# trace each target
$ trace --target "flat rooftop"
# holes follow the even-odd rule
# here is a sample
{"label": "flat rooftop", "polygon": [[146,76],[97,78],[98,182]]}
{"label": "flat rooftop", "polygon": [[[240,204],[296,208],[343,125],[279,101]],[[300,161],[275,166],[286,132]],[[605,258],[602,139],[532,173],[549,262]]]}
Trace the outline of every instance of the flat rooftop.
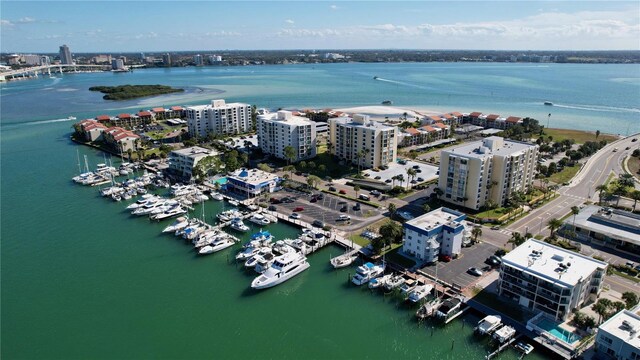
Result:
{"label": "flat rooftop", "polygon": [[341,117],[337,118],[329,119],[329,123],[333,121],[339,124],[350,127],[372,128],[376,129],[385,130],[391,130],[396,128],[393,126],[387,125],[377,121],[368,119],[363,122],[359,122],[349,117]]}
{"label": "flat rooftop", "polygon": [[406,222],[407,225],[411,225],[417,227],[421,229],[425,229],[430,230],[438,227],[439,226],[453,222],[457,222],[466,215],[454,210],[442,207],[410,220]]}
{"label": "flat rooftop", "polygon": [[569,287],[573,287],[580,281],[589,277],[592,273],[598,269],[605,269],[607,264],[589,257],[555,246],[533,239],[529,239],[521,245],[505,255],[502,259],[503,264],[520,269],[523,271],[561,286]]}
{"label": "flat rooftop", "polygon": [[278,179],[278,175],[270,173],[257,169],[239,169],[229,176],[227,177],[233,179],[253,185],[258,185],[265,182]]}
{"label": "flat rooftop", "polygon": [[[609,236],[609,237],[638,245],[640,245],[640,215],[620,210],[604,208],[594,205],[589,205],[584,208],[576,215],[575,226]],[[573,226],[573,219],[570,218],[564,222]]]}
{"label": "flat rooftop", "polygon": [[[443,151],[451,154],[474,158],[482,159],[493,155],[504,156],[511,155],[526,151],[536,146],[535,144],[531,144],[504,139],[496,136],[491,136],[479,141],[476,141],[447,150],[443,150]],[[487,146],[488,142],[494,141],[497,145],[493,149]]]}
{"label": "flat rooftop", "polygon": [[210,149],[203,148],[198,146],[195,146],[187,148],[178,150],[174,150],[171,152],[180,155],[194,157],[198,156],[211,155],[217,155],[218,153],[217,151]]}
{"label": "flat rooftop", "polygon": [[618,313],[599,326],[599,329],[607,332],[622,340],[626,343],[638,349],[640,348],[640,306],[637,306],[630,310],[624,310]]}
{"label": "flat rooftop", "polygon": [[289,114],[287,114],[283,111],[279,111],[279,112],[262,115],[258,115],[258,119],[261,119],[265,121],[272,122],[284,123],[294,125],[315,125],[316,123],[312,121],[305,117],[297,116],[291,114],[291,112],[285,112]]}

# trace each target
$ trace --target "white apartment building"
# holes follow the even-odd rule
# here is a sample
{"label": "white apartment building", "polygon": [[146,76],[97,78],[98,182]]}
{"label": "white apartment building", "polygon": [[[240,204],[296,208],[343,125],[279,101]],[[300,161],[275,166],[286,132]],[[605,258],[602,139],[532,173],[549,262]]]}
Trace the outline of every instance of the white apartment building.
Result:
{"label": "white apartment building", "polygon": [[256,197],[263,193],[271,193],[276,191],[280,179],[277,175],[257,169],[248,169],[245,168],[237,170],[233,173],[227,176],[227,182],[225,185],[225,190],[233,191],[248,198]]}
{"label": "white apartment building", "polygon": [[195,146],[193,147],[171,151],[169,155],[169,172],[182,178],[187,180],[191,179],[193,170],[199,161],[208,156],[217,156],[219,153],[213,150]]}
{"label": "white apartment building", "polygon": [[408,221],[403,224],[403,238],[404,242],[402,250],[404,254],[414,258],[421,262],[431,263],[436,261],[440,254],[454,257],[460,254],[462,244],[465,239],[470,237],[470,233],[466,230],[462,221],[467,217],[463,213],[447,208],[442,207]]}
{"label": "white apartment building", "polygon": [[623,310],[609,319],[599,326],[595,344],[598,354],[606,355],[609,359],[632,360],[636,360],[640,359],[640,304],[631,310]]}
{"label": "white apartment building", "polygon": [[293,116],[290,111],[278,111],[277,113],[258,115],[257,120],[257,125],[258,145],[265,154],[269,154],[281,159],[288,160],[284,153],[284,148],[290,146],[295,149],[297,158],[294,161],[312,158],[316,156],[316,123],[304,117],[297,116]]}
{"label": "white apartment building", "polygon": [[232,103],[226,104],[224,99],[214,100],[208,105],[203,105],[187,107],[186,112],[189,134],[193,136],[205,137],[210,132],[217,134],[229,135],[246,133],[252,130],[251,105],[242,103]]}
{"label": "white apartment building", "polygon": [[534,176],[538,155],[538,145],[508,140],[496,136],[492,136],[479,141],[468,143],[452,149],[441,151],[440,170],[438,187],[443,191],[442,199],[451,203],[478,210],[490,199],[500,206],[504,204],[511,194],[518,191],[524,192],[531,186]]}
{"label": "white apartment building", "polygon": [[352,162],[353,164],[360,165],[366,168],[376,168],[396,161],[397,151],[397,143],[396,139],[397,131],[396,127],[390,126],[371,120],[368,115],[355,114],[352,118],[334,118],[328,120],[329,128],[329,140],[331,144],[331,153],[342,159]]}
{"label": "white apartment building", "polygon": [[573,309],[581,307],[586,301],[594,299],[601,290],[606,271],[607,263],[555,246],[534,239],[530,239],[502,257],[498,287],[499,294],[532,311],[540,311],[551,319],[565,321]]}

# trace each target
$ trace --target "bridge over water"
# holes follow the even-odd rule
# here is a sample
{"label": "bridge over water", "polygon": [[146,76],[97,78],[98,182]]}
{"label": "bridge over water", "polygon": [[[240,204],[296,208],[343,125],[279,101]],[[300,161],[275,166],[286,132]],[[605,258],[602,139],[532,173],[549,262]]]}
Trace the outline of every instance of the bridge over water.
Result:
{"label": "bridge over water", "polygon": [[90,65],[68,64],[59,64],[57,65],[44,65],[18,69],[16,70],[12,70],[0,73],[0,81],[5,81],[17,78],[21,78],[38,77],[40,73],[50,75],[53,73],[63,74],[65,72],[73,72],[91,70],[99,70],[106,71],[111,70],[111,65]]}

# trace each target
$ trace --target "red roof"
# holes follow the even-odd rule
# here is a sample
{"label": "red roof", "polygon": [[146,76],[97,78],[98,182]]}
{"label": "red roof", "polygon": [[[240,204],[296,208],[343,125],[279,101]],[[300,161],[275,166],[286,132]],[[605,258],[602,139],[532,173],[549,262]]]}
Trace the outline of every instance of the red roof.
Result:
{"label": "red roof", "polygon": [[123,114],[119,114],[118,117],[120,119],[127,119],[131,118],[131,114],[121,113]]}
{"label": "red roof", "polygon": [[462,117],[463,115],[459,112],[453,112],[450,114],[456,117]]}
{"label": "red roof", "polygon": [[437,122],[433,124],[435,126],[443,129],[447,128],[447,125],[444,124],[440,122]]}
{"label": "red roof", "polygon": [[112,133],[116,132],[117,131],[127,131],[125,130],[124,129],[119,127],[113,126],[114,127],[110,127],[106,129],[107,132]]}
{"label": "red roof", "polygon": [[486,117],[486,119],[489,121],[494,121],[500,117],[500,116],[495,114],[491,114]]}
{"label": "red roof", "polygon": [[86,131],[90,131],[97,128],[105,130],[107,127],[102,124],[98,123],[91,123],[84,126],[84,130]]}
{"label": "red roof", "polygon": [[455,117],[450,114],[442,114],[444,115],[440,115],[446,119],[451,119]]}
{"label": "red roof", "polygon": [[85,125],[89,123],[96,123],[96,121],[90,119],[87,119],[80,121],[78,124],[81,126]]}
{"label": "red roof", "polygon": [[157,108],[153,108],[152,111],[156,113],[165,112],[165,109],[162,107],[155,107]]}
{"label": "red roof", "polygon": [[424,126],[421,128],[424,129],[427,131],[431,132],[435,132],[438,131],[434,128],[428,125]]}
{"label": "red roof", "polygon": [[139,138],[139,136],[129,131],[126,131],[116,134],[113,135],[114,140],[119,141],[128,137]]}
{"label": "red roof", "polygon": [[138,116],[142,117],[145,116],[152,116],[151,112],[147,111],[140,111],[138,114]]}
{"label": "red roof", "polygon": [[428,117],[435,121],[440,121],[442,120],[440,116],[435,115],[432,115]]}
{"label": "red roof", "polygon": [[513,116],[511,116],[506,119],[506,122],[513,123],[518,123],[521,119],[522,121],[522,118]]}
{"label": "red roof", "polygon": [[184,109],[180,106],[172,106],[171,109],[173,111],[181,111]]}
{"label": "red roof", "polygon": [[404,130],[407,134],[408,133],[412,135],[417,135],[421,133],[416,129],[414,128],[408,128]]}
{"label": "red roof", "polygon": [[106,115],[101,115],[96,117],[96,120],[101,121],[108,121],[110,120],[110,116]]}
{"label": "red roof", "polygon": [[476,117],[476,118],[480,116],[481,115],[483,114],[480,112],[473,112],[469,115],[472,117]]}

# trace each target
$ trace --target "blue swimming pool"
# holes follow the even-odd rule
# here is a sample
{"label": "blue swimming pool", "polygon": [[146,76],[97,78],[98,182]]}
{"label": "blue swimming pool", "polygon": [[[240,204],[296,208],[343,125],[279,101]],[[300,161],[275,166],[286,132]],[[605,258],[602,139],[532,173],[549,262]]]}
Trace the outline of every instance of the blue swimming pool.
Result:
{"label": "blue swimming pool", "polygon": [[228,178],[225,177],[215,180],[215,182],[221,184],[219,185],[223,185],[227,183],[227,179]]}
{"label": "blue swimming pool", "polygon": [[551,334],[555,337],[561,340],[566,343],[571,344],[579,340],[581,337],[571,332],[561,328],[557,324],[552,321],[545,318],[542,318],[536,325]]}

